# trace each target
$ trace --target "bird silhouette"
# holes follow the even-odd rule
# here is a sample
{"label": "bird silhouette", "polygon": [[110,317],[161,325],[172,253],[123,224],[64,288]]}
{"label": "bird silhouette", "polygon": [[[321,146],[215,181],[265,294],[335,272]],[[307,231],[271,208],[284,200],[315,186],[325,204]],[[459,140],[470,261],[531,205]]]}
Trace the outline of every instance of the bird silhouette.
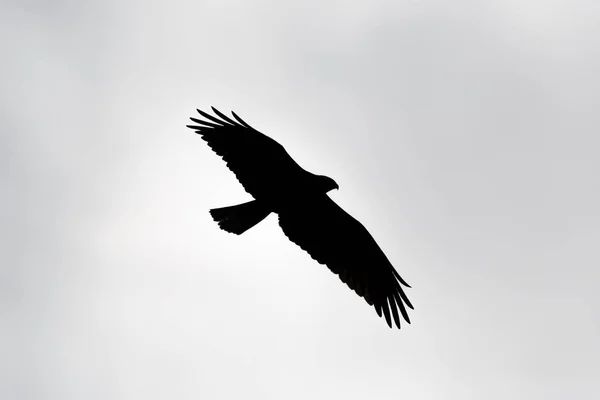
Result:
{"label": "bird silhouette", "polygon": [[411,323],[406,308],[414,309],[401,286],[410,287],[401,277],[365,227],[335,203],[327,194],[331,189],[339,189],[337,183],[329,177],[308,172],[292,159],[282,145],[252,127],[232,111],[233,120],[213,107],[216,117],[200,110],[196,110],[205,119],[189,118],[197,125],[186,125],[202,137],[211,149],[222,158],[244,188],[255,199],[247,203],[210,210],[211,216],[224,231],[240,235],[263,220],[271,213],[277,214],[280,227],[285,235],[318,262],[325,265],[351,289],[373,306],[379,316],[384,316],[388,326],[392,328],[392,318],[397,328],[401,327],[399,311],[405,321]]}

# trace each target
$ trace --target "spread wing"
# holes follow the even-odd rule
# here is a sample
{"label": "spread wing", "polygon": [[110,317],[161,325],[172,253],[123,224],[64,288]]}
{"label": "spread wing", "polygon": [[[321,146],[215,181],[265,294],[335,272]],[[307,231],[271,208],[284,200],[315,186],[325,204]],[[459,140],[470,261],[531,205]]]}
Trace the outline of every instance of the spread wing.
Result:
{"label": "spread wing", "polygon": [[223,158],[229,168],[235,175],[246,191],[254,197],[269,196],[277,188],[281,189],[282,185],[293,182],[292,178],[303,171],[279,143],[253,128],[234,113],[232,112],[235,121],[213,107],[212,109],[218,118],[200,110],[196,110],[206,119],[189,118],[198,125],[186,125],[202,136],[213,151]]}
{"label": "spread wing", "polygon": [[355,292],[373,306],[380,317],[384,314],[387,324],[392,327],[391,319],[392,315],[396,326],[400,328],[399,310],[405,321],[410,323],[406,307],[413,308],[401,285],[410,287],[399,275],[375,241],[363,225],[347,213],[326,195],[308,200],[304,199],[301,203],[279,213],[279,224],[288,238],[310,254],[319,263],[324,264]]}

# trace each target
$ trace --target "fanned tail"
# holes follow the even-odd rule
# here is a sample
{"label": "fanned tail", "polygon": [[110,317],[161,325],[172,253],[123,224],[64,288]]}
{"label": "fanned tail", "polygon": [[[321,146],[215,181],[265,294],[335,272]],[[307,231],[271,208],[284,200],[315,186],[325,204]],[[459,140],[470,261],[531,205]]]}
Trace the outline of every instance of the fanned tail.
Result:
{"label": "fanned tail", "polygon": [[211,209],[210,213],[214,220],[219,224],[220,228],[228,232],[240,235],[260,222],[269,215],[271,211],[263,204],[256,200],[254,200],[249,202],[233,206]]}

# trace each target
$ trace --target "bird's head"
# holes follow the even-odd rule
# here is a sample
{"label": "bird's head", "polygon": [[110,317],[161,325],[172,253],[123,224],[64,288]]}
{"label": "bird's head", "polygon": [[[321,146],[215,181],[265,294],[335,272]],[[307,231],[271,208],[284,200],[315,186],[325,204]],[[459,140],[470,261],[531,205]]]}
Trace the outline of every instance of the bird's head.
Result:
{"label": "bird's head", "polygon": [[331,178],[326,176],[321,175],[317,176],[318,180],[317,181],[319,188],[323,190],[326,193],[334,189],[339,189],[339,187],[337,183]]}

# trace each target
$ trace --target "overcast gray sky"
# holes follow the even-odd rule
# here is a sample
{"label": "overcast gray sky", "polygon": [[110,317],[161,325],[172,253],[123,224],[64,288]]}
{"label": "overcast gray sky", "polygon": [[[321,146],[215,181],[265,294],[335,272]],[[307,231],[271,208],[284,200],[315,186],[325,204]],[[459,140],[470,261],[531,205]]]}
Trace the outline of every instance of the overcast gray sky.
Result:
{"label": "overcast gray sky", "polygon": [[[0,7],[0,163],[1,167],[0,398],[10,399],[592,399],[600,395],[599,203],[600,59],[600,4],[592,1],[451,1],[432,0],[408,1],[62,1],[7,0]],[[305,169],[333,177],[341,187],[330,196],[368,228],[399,272],[411,285],[412,325],[394,331],[334,275],[285,238],[273,216],[240,237],[220,231],[207,212],[211,208],[239,203],[250,199],[221,160],[185,125],[195,109],[212,106],[235,113],[282,144]]]}

